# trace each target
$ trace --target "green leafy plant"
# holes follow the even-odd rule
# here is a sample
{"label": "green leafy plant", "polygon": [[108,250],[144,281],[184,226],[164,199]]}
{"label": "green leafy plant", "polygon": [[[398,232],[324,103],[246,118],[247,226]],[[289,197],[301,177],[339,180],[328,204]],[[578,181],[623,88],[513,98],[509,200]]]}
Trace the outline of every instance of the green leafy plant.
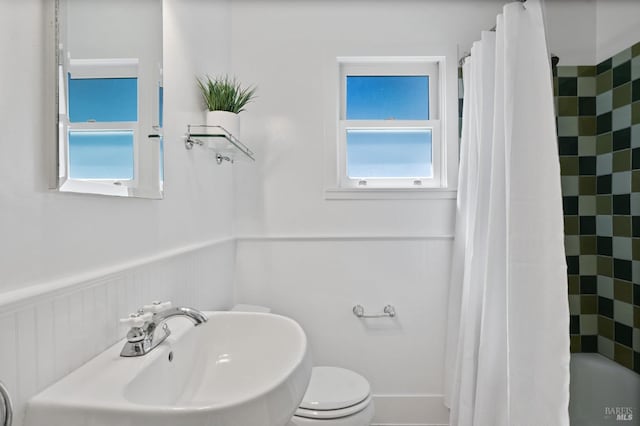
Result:
{"label": "green leafy plant", "polygon": [[202,96],[206,106],[209,111],[229,111],[235,113],[243,112],[245,106],[255,98],[256,87],[247,87],[243,88],[237,80],[228,76],[223,76],[213,77],[207,75],[205,79],[196,78],[198,85],[201,90]]}

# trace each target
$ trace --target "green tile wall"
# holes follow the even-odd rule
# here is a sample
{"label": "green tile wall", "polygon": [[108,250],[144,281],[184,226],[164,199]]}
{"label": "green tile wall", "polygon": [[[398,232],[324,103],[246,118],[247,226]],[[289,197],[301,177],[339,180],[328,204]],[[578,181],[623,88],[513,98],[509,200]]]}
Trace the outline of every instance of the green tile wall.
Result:
{"label": "green tile wall", "polygon": [[565,221],[565,238],[568,269],[572,351],[598,352],[635,371],[640,373],[640,42],[595,66],[575,67],[558,67],[554,77]]}
{"label": "green tile wall", "polygon": [[565,245],[567,260],[569,293],[571,350],[575,352],[596,352],[598,340],[597,253],[596,219],[597,203],[596,155],[597,137],[596,97],[596,66],[561,66],[554,69],[554,85],[558,130],[565,228]]}
{"label": "green tile wall", "polygon": [[640,83],[640,42],[597,65],[596,86],[596,127],[597,133],[596,182],[599,205],[596,214],[598,270],[598,352],[633,370],[640,373],[640,250],[640,186],[635,181],[640,182]]}

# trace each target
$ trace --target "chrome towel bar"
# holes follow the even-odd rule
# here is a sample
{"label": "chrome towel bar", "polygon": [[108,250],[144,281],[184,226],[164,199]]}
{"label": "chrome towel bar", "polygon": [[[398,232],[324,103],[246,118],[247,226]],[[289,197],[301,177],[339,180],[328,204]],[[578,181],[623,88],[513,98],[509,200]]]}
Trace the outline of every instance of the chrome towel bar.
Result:
{"label": "chrome towel bar", "polygon": [[8,391],[2,382],[0,380],[0,426],[11,426],[13,417],[13,409],[11,399],[9,395]]}
{"label": "chrome towel bar", "polygon": [[372,314],[366,315],[365,311],[363,306],[358,304],[353,307],[352,311],[355,316],[359,318],[379,318],[388,317],[392,318],[396,316],[395,308],[391,305],[386,305],[384,308],[382,313]]}

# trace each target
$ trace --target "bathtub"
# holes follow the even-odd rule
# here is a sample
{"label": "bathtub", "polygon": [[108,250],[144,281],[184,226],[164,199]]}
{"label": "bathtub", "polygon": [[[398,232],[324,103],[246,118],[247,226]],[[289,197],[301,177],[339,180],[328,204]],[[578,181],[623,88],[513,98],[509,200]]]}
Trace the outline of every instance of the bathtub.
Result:
{"label": "bathtub", "polygon": [[569,411],[571,420],[571,426],[602,426],[606,425],[629,426],[640,426],[640,375],[620,365],[601,355],[593,353],[576,353],[571,355],[570,375],[571,374]]}

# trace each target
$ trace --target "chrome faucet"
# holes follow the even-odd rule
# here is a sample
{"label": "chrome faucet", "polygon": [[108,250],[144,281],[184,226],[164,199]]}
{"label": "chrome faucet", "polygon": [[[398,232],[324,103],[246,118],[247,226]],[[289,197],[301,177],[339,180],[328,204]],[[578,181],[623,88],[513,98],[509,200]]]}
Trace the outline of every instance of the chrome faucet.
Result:
{"label": "chrome faucet", "polygon": [[[171,333],[166,321],[170,318],[180,316],[190,319],[196,327],[208,320],[205,314],[195,309],[186,307],[179,307],[171,308],[171,302],[154,302],[150,305],[145,305],[136,313],[132,314],[127,318],[121,320],[122,323],[131,326],[126,337],[127,341],[120,354],[123,357],[134,357],[146,355],[165,340]],[[161,334],[156,337],[156,332]],[[160,331],[156,330],[160,327]]]}

